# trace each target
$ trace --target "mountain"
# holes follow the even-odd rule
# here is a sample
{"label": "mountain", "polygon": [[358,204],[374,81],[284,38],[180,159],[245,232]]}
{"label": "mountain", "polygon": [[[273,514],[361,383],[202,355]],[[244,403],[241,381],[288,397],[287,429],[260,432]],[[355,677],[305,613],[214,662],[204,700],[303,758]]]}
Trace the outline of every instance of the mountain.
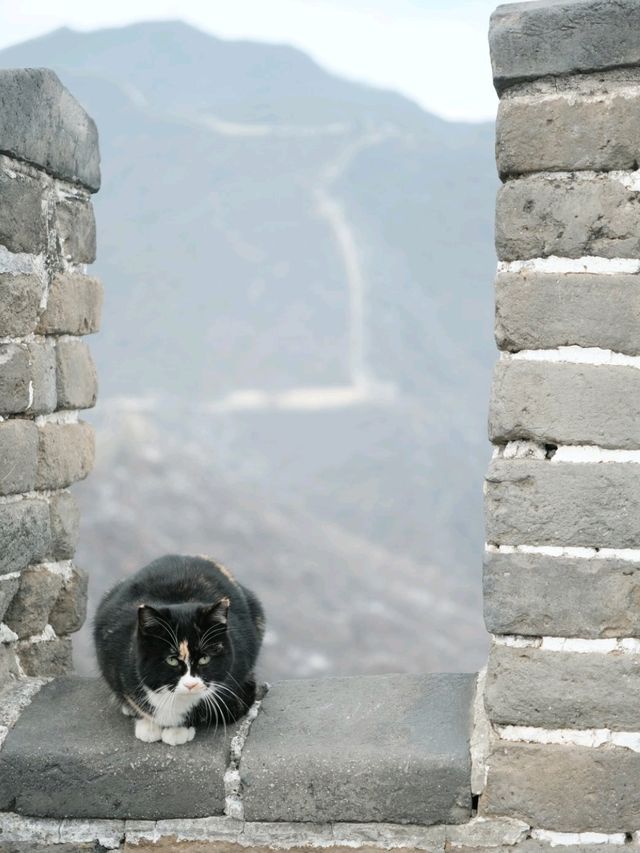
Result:
{"label": "mountain", "polygon": [[[99,243],[95,270],[106,285],[103,330],[92,343],[101,381],[101,400],[94,416],[102,446],[130,440],[115,425],[133,409],[143,410],[153,426],[167,484],[183,474],[175,443],[197,448],[200,489],[216,508],[228,501],[256,531],[275,505],[316,543],[312,565],[319,565],[322,540],[327,564],[349,566],[354,580],[369,570],[372,583],[403,584],[394,563],[439,569],[431,579],[431,614],[464,600],[468,631],[460,629],[457,657],[424,658],[433,668],[477,666],[483,654],[480,602],[482,476],[488,459],[485,416],[493,351],[491,287],[495,263],[492,244],[495,175],[492,126],[446,122],[430,115],[403,97],[335,77],[292,47],[220,40],[179,22],[157,22],[83,34],[64,29],[0,52],[0,66],[37,65],[51,66],[97,121],[101,136],[103,187],[95,200]],[[112,560],[104,564],[104,489],[115,488],[112,466],[101,464],[80,494],[86,519],[81,555],[90,572],[102,574],[144,552],[145,532],[130,523],[151,503],[158,519],[171,512],[176,495],[154,482],[137,482],[127,520],[110,514]],[[238,576],[260,556],[266,588],[295,576],[292,565],[303,557],[293,527],[278,524],[277,531],[250,536],[232,552]],[[218,512],[192,532],[195,541],[226,541]],[[194,550],[178,530],[172,540],[160,536],[162,548]],[[427,633],[437,648],[442,622],[428,619]],[[352,598],[334,603],[348,621]],[[138,477],[152,477],[147,467],[132,466]],[[388,665],[402,668],[400,653]]]}

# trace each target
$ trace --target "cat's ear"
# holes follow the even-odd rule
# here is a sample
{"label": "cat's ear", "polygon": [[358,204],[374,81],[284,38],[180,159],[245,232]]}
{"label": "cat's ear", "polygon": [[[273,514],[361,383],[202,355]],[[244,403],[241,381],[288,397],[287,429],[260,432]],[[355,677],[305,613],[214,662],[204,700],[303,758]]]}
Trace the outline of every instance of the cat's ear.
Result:
{"label": "cat's ear", "polygon": [[223,625],[227,624],[229,605],[230,607],[230,598],[224,597],[214,604],[201,606],[198,611],[201,622],[210,624],[213,623],[218,623]]}
{"label": "cat's ear", "polygon": [[138,629],[141,634],[147,634],[159,628],[163,620],[161,614],[153,607],[146,605],[140,605],[138,608]]}

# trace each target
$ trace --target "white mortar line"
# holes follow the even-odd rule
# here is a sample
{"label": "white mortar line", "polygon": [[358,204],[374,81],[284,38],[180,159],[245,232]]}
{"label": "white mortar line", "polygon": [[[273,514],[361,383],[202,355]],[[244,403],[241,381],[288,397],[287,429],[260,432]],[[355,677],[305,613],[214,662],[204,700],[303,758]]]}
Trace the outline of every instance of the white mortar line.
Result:
{"label": "white mortar line", "polygon": [[32,643],[36,643],[52,641],[57,639],[57,636],[53,628],[50,624],[47,624],[41,634],[33,635],[25,639],[23,642]]}
{"label": "white mortar line", "polygon": [[0,623],[0,643],[10,643],[14,642],[18,640],[18,635],[13,631],[4,623]]}
{"label": "white mortar line", "polygon": [[584,654],[608,654],[613,653],[635,655],[640,654],[640,639],[633,637],[594,639],[545,636],[499,635],[491,634],[494,645],[515,648],[534,648],[552,652],[564,652]]}
{"label": "white mortar line", "polygon": [[252,723],[258,715],[266,691],[260,699],[256,699],[242,721],[230,744],[230,759],[223,778],[225,793],[225,815],[238,820],[244,820],[244,808],[242,800],[241,779],[239,767],[243,749],[249,734]]}
{"label": "white mortar line", "polygon": [[[548,461],[552,464],[564,463],[577,464],[610,463],[640,463],[640,449],[604,448],[597,445],[561,445],[554,445],[554,450]],[[494,446],[492,458],[517,459],[534,459],[543,460],[547,459],[547,453],[545,445],[535,441],[525,440],[516,440]]]}
{"label": "white mortar line", "polygon": [[45,264],[45,257],[43,254],[15,253],[11,252],[4,246],[0,245],[0,273],[14,275],[35,275],[46,284],[47,280],[47,274]]}
{"label": "white mortar line", "polygon": [[79,422],[79,410],[61,410],[52,413],[36,416],[34,420],[37,426],[43,426],[47,424],[75,424]]}
{"label": "white mortar line", "polygon": [[68,489],[61,488],[63,489],[45,489],[37,491],[33,490],[4,496],[0,496],[0,505],[17,503],[24,500],[36,499],[43,500],[62,494],[68,491]]}
{"label": "white mortar line", "polygon": [[553,847],[558,846],[589,845],[600,845],[604,844],[615,845],[621,845],[626,843],[626,836],[625,832],[615,833],[602,833],[592,832],[570,833],[539,829],[533,829],[531,832],[531,838],[548,844]]}
{"label": "white mortar line", "polygon": [[595,256],[585,256],[578,258],[568,258],[556,256],[549,257],[510,261],[499,261],[497,265],[497,273],[508,273],[535,272],[547,274],[598,274],[602,275],[635,274],[640,273],[640,259],[615,258],[611,259]]}
{"label": "white mortar line", "polygon": [[0,584],[4,581],[15,579],[20,577],[20,572],[12,572],[6,574],[0,575]]}
{"label": "white mortar line", "polygon": [[508,545],[504,544],[498,545],[486,543],[485,548],[486,553],[508,554],[519,553],[553,557],[562,558],[593,559],[616,559],[631,562],[640,562],[640,549],[624,549],[602,548],[598,549],[590,547],[562,546]]}
{"label": "white mortar line", "polygon": [[486,786],[488,769],[487,760],[490,750],[490,741],[491,725],[485,707],[484,698],[487,668],[486,666],[478,672],[473,705],[473,719],[470,740],[471,770],[471,790],[474,795],[481,795]]}
{"label": "white mortar line", "polygon": [[640,84],[637,83],[606,81],[607,91],[593,92],[583,92],[573,89],[559,90],[552,92],[547,92],[519,94],[516,90],[509,90],[503,98],[508,102],[515,101],[519,103],[536,105],[544,102],[562,100],[571,105],[598,103],[609,104],[618,99],[640,99]]}
{"label": "white mortar line", "polygon": [[494,730],[502,740],[513,742],[521,742],[541,744],[570,745],[592,748],[598,748],[605,745],[611,745],[630,750],[634,752],[640,752],[640,732],[626,732],[614,731],[605,728],[595,729],[548,729],[537,727],[508,725],[504,726],[494,725]]}
{"label": "white mortar line", "polygon": [[517,352],[500,352],[500,361],[517,361],[521,360],[539,362],[582,364],[598,366],[621,366],[640,369],[640,356],[632,356],[616,352],[609,349],[594,347],[584,347],[573,345],[547,349],[521,350]]}

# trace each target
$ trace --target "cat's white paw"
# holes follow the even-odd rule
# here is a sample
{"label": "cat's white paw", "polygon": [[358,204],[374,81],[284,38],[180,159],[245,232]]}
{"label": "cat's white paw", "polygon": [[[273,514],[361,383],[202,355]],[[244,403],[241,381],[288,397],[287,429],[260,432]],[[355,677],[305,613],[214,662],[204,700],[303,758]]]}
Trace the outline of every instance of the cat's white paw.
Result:
{"label": "cat's white paw", "polygon": [[123,715],[128,716],[130,717],[135,715],[135,713],[133,709],[129,706],[127,702],[123,702],[121,706],[121,711]]}
{"label": "cat's white paw", "polygon": [[137,719],[135,725],[135,736],[142,741],[147,742],[155,742],[161,740],[163,733],[161,727],[151,721],[144,719]]}
{"label": "cat's white paw", "polygon": [[169,727],[162,729],[161,737],[163,742],[169,745],[182,745],[194,739],[195,735],[195,727]]}

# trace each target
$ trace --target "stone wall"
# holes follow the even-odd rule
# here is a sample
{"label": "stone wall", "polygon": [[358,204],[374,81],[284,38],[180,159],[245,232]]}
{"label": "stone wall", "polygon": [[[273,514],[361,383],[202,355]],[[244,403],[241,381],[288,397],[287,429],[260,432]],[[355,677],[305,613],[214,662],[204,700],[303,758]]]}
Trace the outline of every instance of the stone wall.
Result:
{"label": "stone wall", "polygon": [[96,258],[95,226],[90,197],[99,187],[99,158],[96,126],[50,70],[32,69],[0,72],[0,642],[0,687],[15,677],[45,677],[58,675],[71,669],[71,633],[81,628],[85,613],[87,574],[73,562],[80,515],[69,485],[86,476],[93,464],[94,448],[93,430],[79,418],[79,410],[94,406],[97,389],[96,373],[84,336],[98,329],[102,296],[100,283],[86,274],[86,266]]}
{"label": "stone wall", "polygon": [[509,816],[526,821],[534,833],[562,844],[593,842],[623,844],[640,828],[640,564],[640,120],[640,2],[542,2],[500,7],[493,16],[490,41],[496,87],[500,95],[496,151],[502,185],[497,201],[496,339],[500,350],[490,406],[489,429],[495,448],[486,483],[485,619],[493,638],[486,680],[485,702],[492,729],[486,787],[478,804],[481,816]]}

